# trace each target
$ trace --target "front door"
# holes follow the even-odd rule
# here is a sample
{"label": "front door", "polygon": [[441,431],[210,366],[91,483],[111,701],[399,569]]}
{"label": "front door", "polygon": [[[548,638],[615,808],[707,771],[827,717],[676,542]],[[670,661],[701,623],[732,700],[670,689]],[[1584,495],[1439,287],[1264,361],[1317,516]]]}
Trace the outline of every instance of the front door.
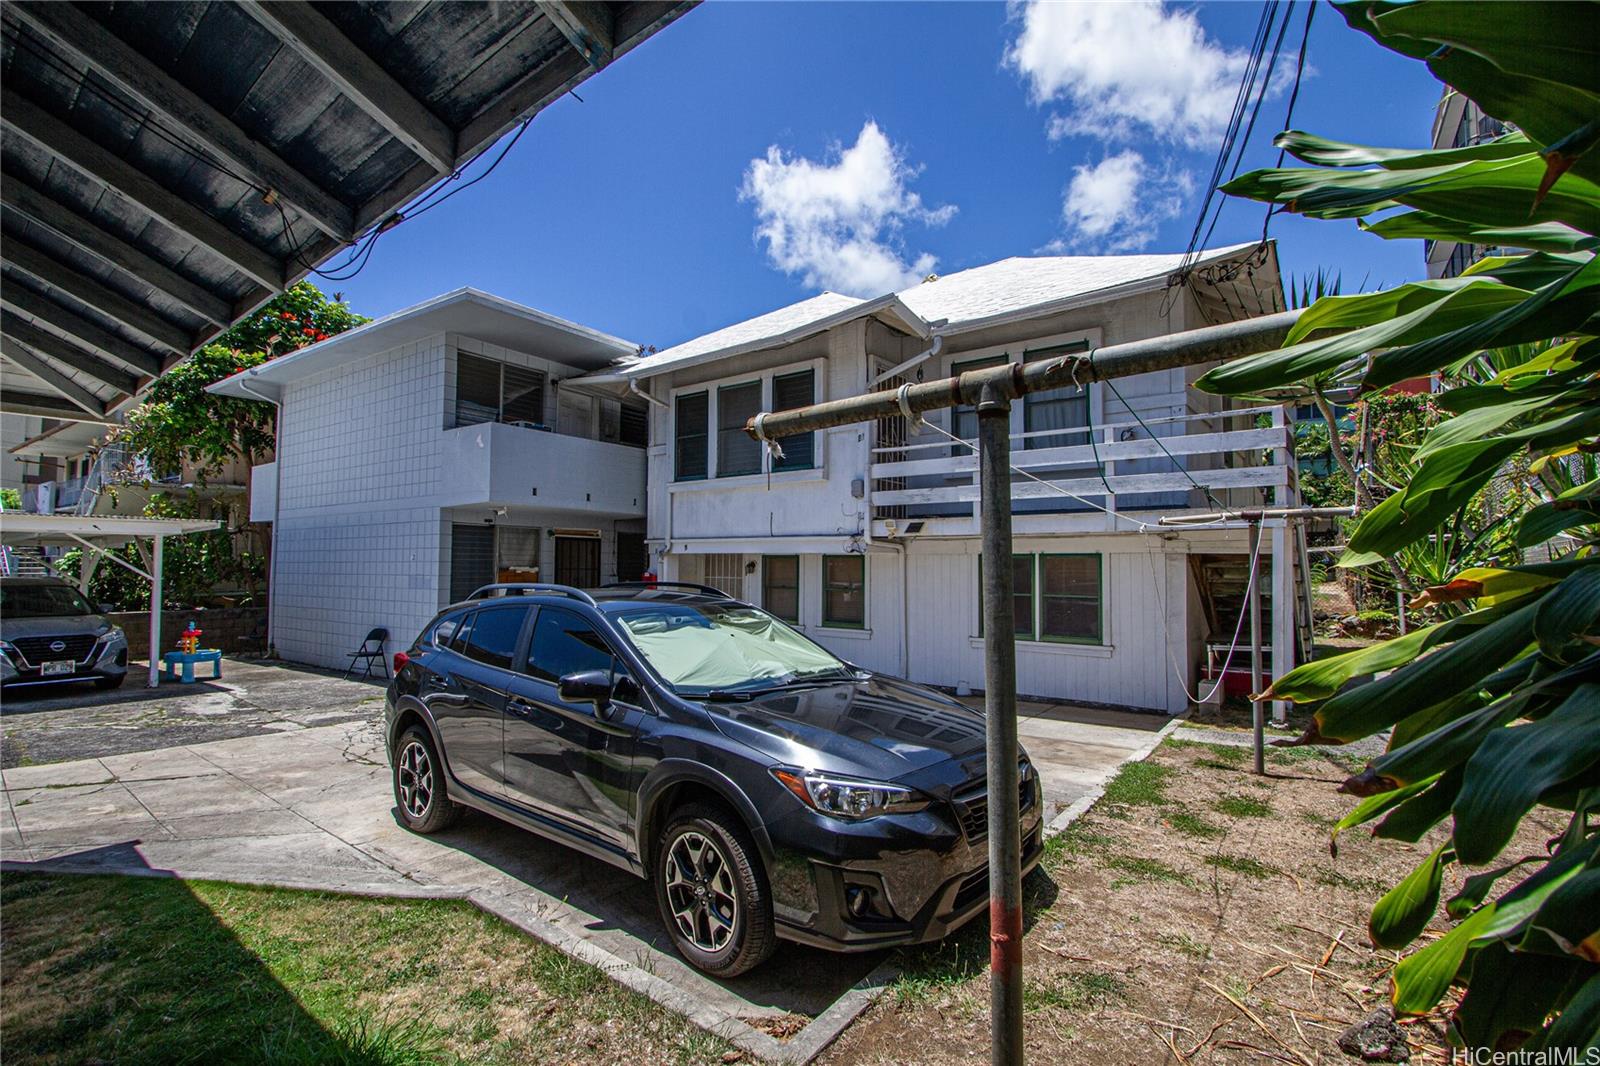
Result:
{"label": "front door", "polygon": [[561,699],[556,685],[561,676],[579,671],[604,670],[616,676],[623,666],[603,636],[579,614],[556,607],[540,607],[535,620],[525,669],[518,674],[505,723],[505,785],[507,797],[578,831],[618,847],[626,847],[633,816],[631,779],[634,739],[643,710],[617,702],[605,716],[591,703],[570,704]]}
{"label": "front door", "polygon": [[555,540],[555,583],[581,588],[595,588],[601,584],[600,565],[600,540],[596,537],[579,537],[557,536]]}

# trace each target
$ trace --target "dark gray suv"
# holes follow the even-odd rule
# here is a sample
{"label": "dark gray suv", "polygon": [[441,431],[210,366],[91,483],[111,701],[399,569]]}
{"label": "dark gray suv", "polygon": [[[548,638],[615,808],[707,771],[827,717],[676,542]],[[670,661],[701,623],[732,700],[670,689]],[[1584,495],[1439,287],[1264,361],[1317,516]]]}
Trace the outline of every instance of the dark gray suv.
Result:
{"label": "dark gray suv", "polygon": [[[651,879],[664,922],[679,953],[702,971],[727,978],[757,966],[783,938],[844,951],[937,940],[983,911],[988,899],[983,715],[935,690],[857,669],[757,607],[703,587],[656,583],[583,591],[548,585],[490,586],[441,612],[397,660],[385,710],[397,814],[415,832],[438,832],[471,806]],[[1037,775],[1024,757],[1021,778],[1024,870],[1040,857],[1042,800]]]}
{"label": "dark gray suv", "polygon": [[7,687],[24,684],[90,680],[102,688],[116,688],[124,682],[128,665],[128,644],[122,629],[94,607],[71,585],[53,577],[0,577],[0,683]]}

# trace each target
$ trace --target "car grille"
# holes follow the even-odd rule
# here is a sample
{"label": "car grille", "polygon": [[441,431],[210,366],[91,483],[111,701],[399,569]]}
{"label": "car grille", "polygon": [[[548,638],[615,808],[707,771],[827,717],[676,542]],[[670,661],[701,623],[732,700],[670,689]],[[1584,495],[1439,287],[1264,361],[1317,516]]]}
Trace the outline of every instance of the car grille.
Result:
{"label": "car grille", "polygon": [[[37,666],[44,662],[70,659],[76,662],[83,662],[92,651],[97,641],[95,635],[81,634],[67,636],[21,637],[11,640],[12,644],[29,665]],[[60,650],[53,650],[51,645],[58,642],[65,646]]]}
{"label": "car grille", "polygon": [[[986,784],[982,784],[952,797],[957,817],[968,843],[976,844],[986,840],[988,831],[988,797]],[[1019,784],[1019,808],[1022,813],[1031,809],[1035,792],[1034,783],[1035,771],[1027,767]]]}

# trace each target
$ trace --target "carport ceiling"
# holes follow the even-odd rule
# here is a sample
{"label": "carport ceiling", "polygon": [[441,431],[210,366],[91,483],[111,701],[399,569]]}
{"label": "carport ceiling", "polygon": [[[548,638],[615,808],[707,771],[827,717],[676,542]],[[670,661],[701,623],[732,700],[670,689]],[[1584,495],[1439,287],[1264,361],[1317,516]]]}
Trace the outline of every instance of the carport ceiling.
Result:
{"label": "carport ceiling", "polygon": [[79,4],[33,0],[0,6],[0,122],[0,411],[106,422],[154,376],[321,264],[395,222],[407,206],[513,128],[695,6],[693,0],[606,3],[559,0],[307,2],[303,0],[128,0]]}

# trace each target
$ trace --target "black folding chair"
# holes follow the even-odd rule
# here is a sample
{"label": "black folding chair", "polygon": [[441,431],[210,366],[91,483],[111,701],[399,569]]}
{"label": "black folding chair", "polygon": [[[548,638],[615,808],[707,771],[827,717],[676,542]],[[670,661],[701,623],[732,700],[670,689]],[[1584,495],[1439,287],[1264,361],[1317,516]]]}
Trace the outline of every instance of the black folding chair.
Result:
{"label": "black folding chair", "polygon": [[365,660],[365,668],[362,678],[371,678],[371,666],[374,659],[382,664],[385,678],[392,677],[384,649],[384,645],[389,636],[387,628],[373,628],[355,652],[349,653],[352,660],[343,678],[348,679],[359,661]]}

